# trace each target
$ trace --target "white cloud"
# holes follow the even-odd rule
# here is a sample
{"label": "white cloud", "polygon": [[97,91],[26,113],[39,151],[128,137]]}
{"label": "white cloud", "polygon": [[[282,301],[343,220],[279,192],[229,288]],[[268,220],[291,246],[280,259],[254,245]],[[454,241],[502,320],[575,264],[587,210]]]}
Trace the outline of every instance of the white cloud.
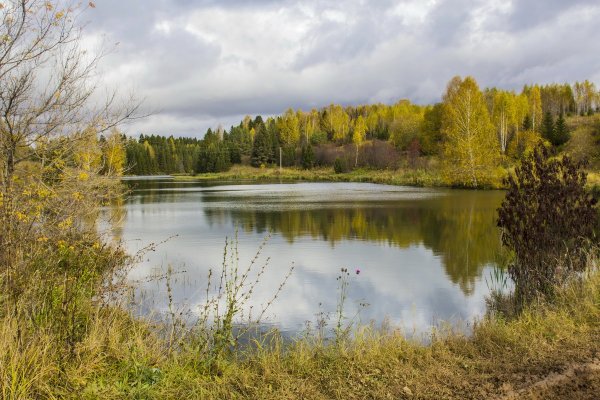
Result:
{"label": "white cloud", "polygon": [[469,0],[387,1],[263,1],[250,4],[243,2],[167,2],[160,0],[122,2],[115,0],[105,0],[87,15],[91,22],[85,33],[95,38],[106,35],[110,42],[120,42],[119,51],[106,59],[105,83],[119,87],[135,87],[150,109],[160,112],[147,121],[131,125],[128,129],[133,135],[143,129],[145,133],[199,135],[219,122],[228,127],[245,114],[275,115],[289,107],[308,109],[335,102],[349,105],[376,101],[391,102],[405,97],[421,103],[437,102],[452,75],[474,75],[482,86],[495,85],[516,89],[529,82],[571,81],[592,78],[598,83],[600,66],[597,19],[600,15],[600,5],[590,0],[537,2],[532,0],[494,1]]}
{"label": "white cloud", "polygon": [[409,26],[417,26],[425,22],[426,18],[437,2],[437,0],[429,0],[425,1],[413,0],[401,1],[396,6],[391,9],[391,13],[400,17],[404,25]]}

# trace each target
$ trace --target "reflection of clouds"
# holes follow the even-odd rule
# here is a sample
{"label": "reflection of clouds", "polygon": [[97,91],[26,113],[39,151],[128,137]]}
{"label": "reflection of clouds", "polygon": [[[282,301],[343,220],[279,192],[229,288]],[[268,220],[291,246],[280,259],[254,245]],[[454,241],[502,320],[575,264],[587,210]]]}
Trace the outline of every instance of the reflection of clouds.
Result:
{"label": "reflection of clouds", "polygon": [[[382,322],[388,316],[391,322],[408,330],[424,331],[436,321],[453,321],[470,319],[483,313],[485,308],[484,299],[487,289],[481,277],[476,278],[471,295],[465,295],[460,286],[449,280],[444,268],[442,255],[435,253],[420,242],[403,248],[369,240],[340,239],[334,248],[328,241],[317,240],[309,235],[299,235],[292,243],[276,231],[264,251],[262,259],[270,257],[272,261],[260,282],[250,304],[256,309],[267,303],[285,276],[293,261],[296,268],[283,291],[268,312],[269,320],[285,330],[301,330],[306,321],[315,321],[321,302],[323,311],[334,312],[337,300],[337,277],[342,266],[351,269],[349,296],[346,305],[346,314],[352,316],[357,312],[359,300],[371,305],[360,312],[362,321]],[[185,273],[174,275],[173,282],[175,303],[197,308],[205,299],[206,278],[210,267],[218,271],[222,262],[225,237],[232,236],[237,221],[232,214],[225,213],[222,218],[207,217],[206,208],[214,206],[194,191],[161,194],[152,202],[144,202],[137,192],[127,204],[122,236],[132,252],[152,242],[159,242],[170,236],[178,235],[147,254],[143,263],[131,272],[131,279],[142,279],[155,272],[157,265],[165,268],[169,263]],[[141,284],[140,292],[145,294],[143,311],[165,311],[167,295],[164,283],[151,282]],[[254,255],[264,236],[258,229],[239,234],[238,252],[242,271]],[[380,186],[349,184],[345,188],[359,186],[372,195]],[[327,185],[319,186],[319,196],[325,195]],[[362,270],[358,276],[353,273],[356,267]],[[264,192],[277,190],[260,188]],[[399,191],[392,191],[394,195],[403,194]],[[305,185],[312,190],[313,185]]]}

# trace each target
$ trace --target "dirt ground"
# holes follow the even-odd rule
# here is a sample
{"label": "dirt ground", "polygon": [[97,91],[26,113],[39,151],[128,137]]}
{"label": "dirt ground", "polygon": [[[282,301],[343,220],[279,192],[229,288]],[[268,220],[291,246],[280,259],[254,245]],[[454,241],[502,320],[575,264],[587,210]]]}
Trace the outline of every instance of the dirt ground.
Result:
{"label": "dirt ground", "polygon": [[553,373],[518,390],[514,390],[508,386],[506,389],[507,394],[497,399],[506,400],[520,399],[535,400],[558,399],[580,400],[600,400],[600,359],[594,359],[589,362],[576,364],[571,365],[559,372]]}

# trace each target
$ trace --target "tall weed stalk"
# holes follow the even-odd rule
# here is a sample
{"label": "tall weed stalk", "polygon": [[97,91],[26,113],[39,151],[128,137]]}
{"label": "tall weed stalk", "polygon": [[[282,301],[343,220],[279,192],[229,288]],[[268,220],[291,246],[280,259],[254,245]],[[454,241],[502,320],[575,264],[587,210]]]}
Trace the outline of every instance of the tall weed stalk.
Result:
{"label": "tall weed stalk", "polygon": [[[294,269],[293,263],[284,277],[267,302],[255,310],[253,305],[248,305],[251,299],[270,264],[271,258],[262,256],[271,234],[263,240],[254,256],[246,267],[240,266],[239,243],[237,231],[233,239],[226,238],[220,270],[216,275],[214,269],[209,270],[204,294],[205,298],[203,304],[199,307],[197,320],[193,327],[185,332],[181,342],[192,346],[197,356],[198,365],[213,371],[217,367],[220,359],[224,356],[231,353],[252,330],[259,327],[267,312],[274,302],[278,298],[291,275]],[[175,329],[171,327],[169,343],[174,343]],[[171,305],[169,308],[173,326],[175,325],[175,315]]]}

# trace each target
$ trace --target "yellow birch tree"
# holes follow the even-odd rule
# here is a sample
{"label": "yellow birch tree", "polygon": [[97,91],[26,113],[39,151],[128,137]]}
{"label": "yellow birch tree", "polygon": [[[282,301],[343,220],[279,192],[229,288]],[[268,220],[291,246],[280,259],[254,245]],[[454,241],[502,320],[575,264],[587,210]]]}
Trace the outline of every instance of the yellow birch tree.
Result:
{"label": "yellow birch tree", "polygon": [[531,117],[532,130],[537,132],[541,128],[542,118],[542,107],[541,94],[540,89],[538,85],[534,85],[531,90],[529,96],[529,101]]}
{"label": "yellow birch tree", "polygon": [[444,152],[445,164],[445,172],[451,183],[478,188],[486,182],[491,180],[499,153],[494,131],[483,96],[474,78],[470,77],[463,78],[455,77],[449,82],[443,103],[442,126],[442,134],[445,140]]}
{"label": "yellow birch tree", "polygon": [[355,166],[356,167],[358,163],[359,148],[365,140],[366,132],[367,128],[365,120],[362,115],[356,118],[354,125],[353,131],[352,140],[356,147]]}
{"label": "yellow birch tree", "polygon": [[122,134],[117,129],[113,129],[107,138],[102,149],[104,164],[104,172],[108,175],[115,175],[119,176],[123,174],[126,161],[126,154],[124,145],[122,139]]}

